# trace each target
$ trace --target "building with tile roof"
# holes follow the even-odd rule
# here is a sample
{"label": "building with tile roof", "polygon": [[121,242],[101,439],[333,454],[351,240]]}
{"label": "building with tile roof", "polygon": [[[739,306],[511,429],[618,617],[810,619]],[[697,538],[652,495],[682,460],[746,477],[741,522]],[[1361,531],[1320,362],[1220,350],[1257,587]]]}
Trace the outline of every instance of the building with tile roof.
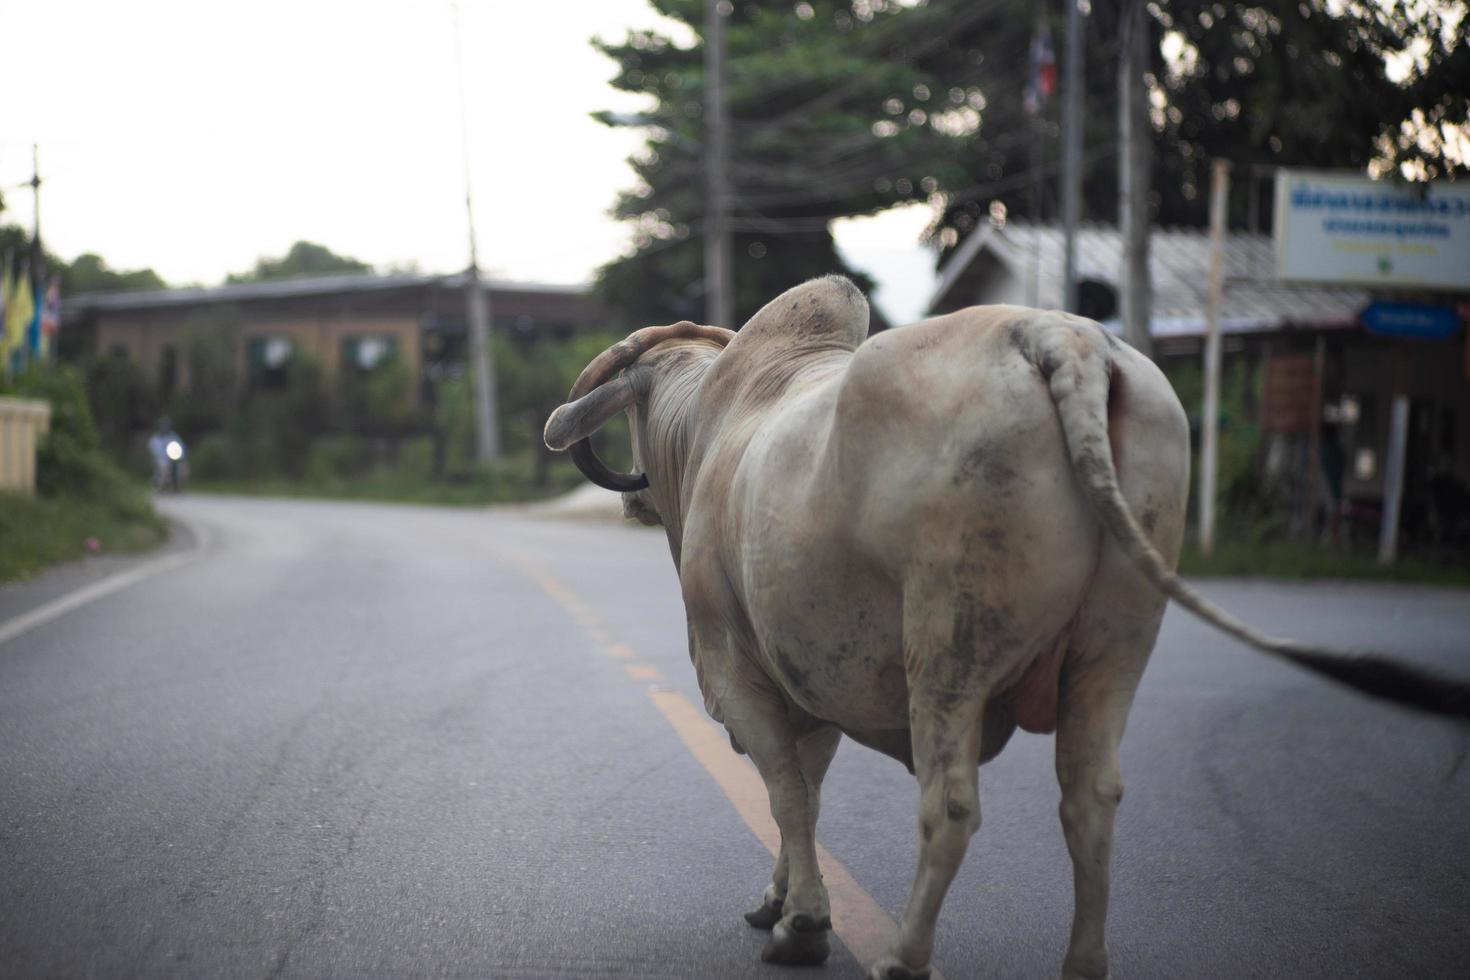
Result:
{"label": "building with tile roof", "polygon": [[[190,330],[238,329],[246,383],[264,383],[291,355],[308,355],[330,375],[345,369],[367,368],[374,359],[390,351],[427,383],[458,371],[466,358],[465,274],[353,274],[152,291],[80,295],[64,302],[62,335],[69,357],[86,353],[127,355],[165,394],[188,385],[182,347]],[[494,330],[516,336],[561,338],[607,326],[605,314],[587,286],[482,280],[490,303]]]}

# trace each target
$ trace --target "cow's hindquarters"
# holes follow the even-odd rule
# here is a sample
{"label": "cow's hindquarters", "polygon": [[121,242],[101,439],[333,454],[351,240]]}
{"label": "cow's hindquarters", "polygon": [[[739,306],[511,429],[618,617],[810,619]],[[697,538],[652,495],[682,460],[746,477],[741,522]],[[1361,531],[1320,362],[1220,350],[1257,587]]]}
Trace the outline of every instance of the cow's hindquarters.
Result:
{"label": "cow's hindquarters", "polygon": [[[1097,572],[1079,611],[1059,680],[1056,768],[1061,791],[1060,818],[1074,870],[1075,901],[1073,922],[1062,974],[1065,980],[1095,980],[1109,975],[1105,931],[1110,887],[1110,863],[1115,813],[1124,792],[1118,750],[1131,703],[1154,644],[1167,601],[1115,537],[1104,537]],[[1108,432],[1122,496],[1132,513],[1140,514],[1151,545],[1172,567],[1182,540],[1188,480],[1188,431],[1158,372],[1129,351],[1119,351],[1108,402]]]}

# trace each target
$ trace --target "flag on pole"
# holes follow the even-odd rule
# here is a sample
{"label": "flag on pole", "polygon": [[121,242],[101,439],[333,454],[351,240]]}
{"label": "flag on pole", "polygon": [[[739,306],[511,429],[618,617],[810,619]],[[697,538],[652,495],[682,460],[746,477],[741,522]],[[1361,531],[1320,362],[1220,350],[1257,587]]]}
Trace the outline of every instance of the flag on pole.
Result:
{"label": "flag on pole", "polygon": [[10,300],[13,287],[13,277],[11,267],[11,256],[6,254],[0,267],[0,369],[5,368],[10,346],[6,324],[7,320],[6,313]]}
{"label": "flag on pole", "polygon": [[36,267],[32,278],[28,283],[31,300],[30,307],[31,311],[29,320],[26,326],[26,345],[32,357],[40,359],[42,352],[41,316],[45,298],[41,279],[42,271]]}
{"label": "flag on pole", "polygon": [[1024,98],[1024,107],[1027,114],[1038,115],[1055,90],[1057,73],[1055,56],[1050,32],[1045,23],[1040,23],[1033,38],[1030,49],[1028,78]]}
{"label": "flag on pole", "polygon": [[4,326],[4,337],[6,349],[11,350],[24,346],[26,342],[26,333],[35,313],[34,300],[27,268],[22,265],[20,275],[10,277],[10,288],[6,303]]}
{"label": "flag on pole", "polygon": [[61,322],[60,276],[51,276],[39,314],[40,332],[40,355],[44,360],[54,349]]}

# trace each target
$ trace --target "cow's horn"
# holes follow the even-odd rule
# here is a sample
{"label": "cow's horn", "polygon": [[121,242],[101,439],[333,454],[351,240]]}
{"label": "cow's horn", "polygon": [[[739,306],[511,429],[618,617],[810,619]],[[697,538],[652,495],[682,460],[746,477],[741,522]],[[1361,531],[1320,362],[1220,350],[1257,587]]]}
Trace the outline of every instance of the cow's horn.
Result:
{"label": "cow's horn", "polygon": [[[571,389],[567,402],[574,402],[606,382],[618,372],[630,366],[646,351],[661,342],[676,339],[705,339],[725,347],[735,335],[734,331],[719,327],[698,325],[687,320],[672,325],[651,327],[640,329],[598,355],[581,373]],[[623,474],[612,471],[597,456],[588,439],[582,439],[570,447],[569,454],[577,467],[592,483],[607,489],[622,492],[630,492],[645,489],[649,485],[645,474]]]}

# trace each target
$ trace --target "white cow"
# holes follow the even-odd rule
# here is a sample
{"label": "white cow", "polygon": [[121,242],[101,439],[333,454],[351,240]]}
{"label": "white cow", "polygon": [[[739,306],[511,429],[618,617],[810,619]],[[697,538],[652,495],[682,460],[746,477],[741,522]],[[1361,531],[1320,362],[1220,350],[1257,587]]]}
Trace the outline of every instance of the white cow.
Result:
{"label": "white cow", "polygon": [[[919,866],[896,944],[869,972],[889,980],[927,976],[938,909],[981,818],[976,769],[1001,749],[1015,728],[1055,733],[1061,821],[1075,870],[1075,914],[1062,976],[1100,978],[1109,974],[1104,936],[1114,815],[1123,792],[1117,753],[1131,701],[1153,647],[1168,594],[1243,639],[1370,689],[1384,677],[1413,688],[1400,699],[1465,714],[1465,693],[1382,661],[1351,661],[1260,637],[1199,600],[1172,573],[1184,529],[1190,451],[1186,417],[1168,382],[1152,363],[1090,321],[1070,315],[1005,306],[967,309],[866,339],[867,302],[848,280],[830,276],[795,287],[765,306],[739,333],[687,323],[638,331],[593,360],[545,428],[548,447],[567,448],[593,481],[623,492],[628,514],[666,527],[689,618],[691,654],[707,709],[755,763],[767,787],[783,843],[762,906],[746,918],[773,931],[762,958],[781,963],[821,963],[829,953],[829,904],[816,863],[815,834],[821,783],[842,733],[907,763],[921,785]],[[593,455],[586,438],[623,409],[629,411],[639,477],[612,473]]]}

